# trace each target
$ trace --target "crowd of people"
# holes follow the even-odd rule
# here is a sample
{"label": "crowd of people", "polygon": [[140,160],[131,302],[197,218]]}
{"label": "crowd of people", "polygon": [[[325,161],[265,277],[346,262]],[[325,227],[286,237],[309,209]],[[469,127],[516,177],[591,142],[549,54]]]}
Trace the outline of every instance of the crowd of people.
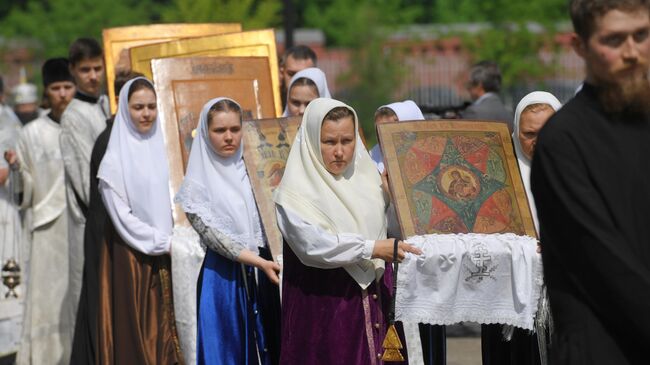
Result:
{"label": "crowd of people", "polygon": [[[157,107],[162,104],[151,81],[129,70],[118,73],[115,81],[117,112],[111,116],[104,90],[104,61],[102,48],[95,39],[80,38],[70,46],[68,58],[49,58],[42,66],[44,98],[40,104],[35,85],[23,84],[13,90],[13,109],[0,100],[0,211],[5,237],[20,244],[23,255],[25,310],[17,364],[184,364],[174,317],[170,252],[174,250],[172,204],[180,205],[207,252],[198,278],[196,359],[199,364],[381,364],[393,287],[392,262],[423,253],[401,237],[380,145],[368,149],[359,136],[359,119],[353,107],[332,98],[314,52],[306,46],[290,47],[281,58],[280,74],[285,116],[300,116],[303,121],[290,150],[283,176],[274,194],[278,226],[284,238],[282,267],[271,258],[243,155],[242,109],[237,101],[216,94],[201,110],[182,186],[170,195],[168,157]],[[580,91],[564,105],[550,93],[539,90],[526,95],[511,114],[498,96],[502,81],[498,65],[488,60],[471,66],[467,88],[473,102],[461,115],[462,119],[501,121],[508,126],[540,243],[546,287],[554,324],[550,332],[514,330],[510,337],[499,323],[482,325],[482,364],[645,364],[644,345],[650,343],[650,225],[646,224],[650,205],[650,89],[648,78],[650,50],[650,0],[571,0],[570,13],[574,28],[573,47],[585,63],[586,76]],[[420,324],[416,343],[405,341],[405,329],[398,324],[406,357],[418,353],[426,364],[445,364],[445,326]],[[375,124],[426,119],[412,100],[377,107]],[[458,180],[458,194],[466,193]]]}

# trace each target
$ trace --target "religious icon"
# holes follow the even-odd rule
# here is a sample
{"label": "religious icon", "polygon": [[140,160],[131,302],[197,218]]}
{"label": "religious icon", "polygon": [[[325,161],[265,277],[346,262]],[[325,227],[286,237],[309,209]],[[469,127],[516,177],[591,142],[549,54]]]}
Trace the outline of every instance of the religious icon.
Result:
{"label": "religious icon", "polygon": [[243,131],[244,159],[269,245],[274,259],[282,252],[282,237],[277,226],[275,211],[275,205],[273,201],[273,192],[281,180],[292,143],[296,136],[301,122],[301,117],[245,121]]}
{"label": "religious icon", "polygon": [[[159,101],[167,100],[159,105],[159,114],[163,129],[170,167],[171,190],[176,192],[180,188],[200,114],[203,105],[211,99],[218,97],[228,97],[238,102],[242,108],[243,120],[271,118],[276,115],[274,93],[280,92],[273,88],[267,57],[187,57],[185,58],[165,58],[152,61],[154,84]],[[173,213],[175,222],[183,224],[187,223],[181,208],[176,205]]]}
{"label": "religious icon", "polygon": [[230,33],[241,32],[241,24],[235,23],[206,23],[202,24],[157,24],[121,27],[104,29],[102,35],[105,54],[105,62],[107,81],[107,87],[112,113],[116,112],[114,82],[117,71],[131,69],[129,48],[184,38]]}
{"label": "religious icon", "polygon": [[[268,70],[271,80],[271,90],[274,100],[276,113],[273,117],[279,117],[282,112],[279,90],[279,70],[275,37],[275,33],[273,29],[258,30],[182,39],[130,48],[130,56],[132,69],[141,73],[150,78],[153,73],[152,69],[153,61],[157,59],[211,56],[212,57],[264,57],[268,59]],[[205,71],[212,72],[211,66],[204,66]],[[260,91],[266,92],[265,88]]]}
{"label": "religious icon", "polygon": [[530,211],[512,148],[510,136],[505,125],[499,123],[456,121],[451,122],[429,121],[380,124],[378,129],[387,166],[391,188],[396,201],[397,210],[404,237],[434,233],[512,233],[536,237]]}

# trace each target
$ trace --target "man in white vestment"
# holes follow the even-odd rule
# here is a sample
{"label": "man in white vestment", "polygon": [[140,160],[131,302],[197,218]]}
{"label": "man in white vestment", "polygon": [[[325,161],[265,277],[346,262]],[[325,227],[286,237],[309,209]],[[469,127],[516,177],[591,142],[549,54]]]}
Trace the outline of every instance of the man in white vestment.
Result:
{"label": "man in white vestment", "polygon": [[0,266],[7,264],[9,259],[13,259],[21,267],[20,276],[21,283],[13,289],[17,299],[10,294],[8,287],[0,284],[0,353],[10,353],[16,351],[19,340],[23,310],[23,300],[25,291],[24,256],[20,217],[12,190],[18,171],[12,171],[6,161],[2,157],[6,151],[15,149],[19,131],[22,125],[11,108],[3,103],[4,89],[3,81],[0,76],[0,254]]}
{"label": "man in white vestment", "polygon": [[61,119],[60,147],[65,167],[65,179],[67,203],[69,251],[69,288],[67,310],[74,324],[77,311],[82,282],[84,257],[83,241],[90,190],[90,158],[95,141],[106,126],[106,121],[110,116],[107,96],[101,94],[103,86],[104,74],[103,52],[96,40],[88,38],[80,38],[71,45],[69,51],[70,72],[74,79],[77,89],[73,99],[65,110]]}
{"label": "man in white vestment", "polygon": [[32,246],[30,258],[29,284],[27,290],[23,334],[17,360],[17,364],[68,364],[71,345],[71,335],[75,322],[66,314],[67,304],[65,300],[68,290],[68,246],[66,204],[63,163],[59,141],[61,130],[59,122],[64,109],[72,99],[75,92],[73,80],[68,70],[68,61],[62,57],[46,61],[43,67],[43,78],[45,93],[51,107],[50,113],[40,117],[24,126],[19,134],[17,152],[9,151],[4,155],[11,168],[20,171],[22,193],[21,209],[32,209],[32,222],[29,228],[32,234]]}
{"label": "man in white vestment", "polygon": [[[12,182],[11,176],[12,176],[8,163],[2,158],[0,158],[0,246],[4,255],[0,259],[0,265],[4,265],[5,260],[11,258],[20,259],[20,252],[15,252],[20,249],[20,239],[21,235],[19,215],[10,189]],[[4,155],[5,151],[15,149],[16,143],[21,126],[17,117],[9,106],[4,105],[4,91],[2,78],[0,78],[0,156]],[[0,295],[4,297],[5,291],[3,287],[0,291]],[[18,262],[20,266],[24,263]]]}

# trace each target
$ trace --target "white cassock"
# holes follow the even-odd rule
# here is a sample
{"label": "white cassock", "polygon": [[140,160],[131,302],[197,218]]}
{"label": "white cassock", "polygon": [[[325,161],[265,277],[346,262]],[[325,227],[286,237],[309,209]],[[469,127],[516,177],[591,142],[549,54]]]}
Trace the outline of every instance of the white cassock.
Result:
{"label": "white cassock", "polygon": [[22,125],[9,106],[0,104],[0,170],[5,170],[11,172],[4,184],[0,184],[0,253],[0,266],[4,265],[8,259],[16,260],[20,266],[21,283],[14,290],[19,298],[5,297],[9,290],[5,286],[0,284],[0,353],[10,353],[16,351],[20,338],[22,325],[26,276],[25,275],[25,254],[24,250],[27,246],[23,239],[19,212],[12,194],[15,190],[13,187],[19,182],[17,171],[11,171],[8,164],[3,157],[6,150],[15,150],[19,132]]}
{"label": "white cassock", "polygon": [[[21,252],[14,252],[16,248],[22,248],[21,236],[20,217],[16,206],[12,199],[10,187],[17,182],[15,177],[9,176],[5,184],[0,185],[0,246],[4,254],[0,259],[4,265],[4,260],[11,258],[18,259],[22,257]],[[21,125],[19,121],[11,109],[7,106],[0,104],[0,169],[9,169],[9,165],[3,158],[5,151],[10,150],[15,150]],[[5,288],[0,288],[0,294],[4,299]],[[23,262],[19,262],[22,268]]]}
{"label": "white cassock", "polygon": [[17,151],[20,163],[23,197],[21,209],[32,209],[32,222],[29,228],[32,234],[29,280],[27,291],[23,334],[17,360],[17,364],[68,364],[74,327],[74,318],[66,314],[68,291],[68,247],[66,205],[63,164],[59,142],[61,127],[47,116],[41,116],[21,129]]}
{"label": "white cassock", "polygon": [[77,311],[83,276],[84,251],[83,246],[85,224],[86,220],[81,205],[86,209],[89,205],[90,187],[90,160],[93,147],[97,138],[106,127],[106,121],[110,116],[107,97],[101,96],[97,103],[91,103],[74,98],[66,108],[61,119],[61,128],[60,143],[65,169],[65,186],[67,201],[67,207],[69,246],[69,261],[70,301],[67,309],[74,320]]}

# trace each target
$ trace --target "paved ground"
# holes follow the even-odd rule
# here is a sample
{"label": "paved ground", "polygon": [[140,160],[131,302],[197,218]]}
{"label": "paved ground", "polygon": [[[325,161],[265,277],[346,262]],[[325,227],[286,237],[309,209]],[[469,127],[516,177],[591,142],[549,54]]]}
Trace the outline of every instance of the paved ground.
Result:
{"label": "paved ground", "polygon": [[[447,339],[447,365],[481,365],[480,341],[480,337],[454,337]],[[9,365],[14,363],[15,359],[15,354],[4,357],[0,357],[0,365]]]}
{"label": "paved ground", "polygon": [[447,365],[481,365],[481,342],[480,337],[447,337]]}

